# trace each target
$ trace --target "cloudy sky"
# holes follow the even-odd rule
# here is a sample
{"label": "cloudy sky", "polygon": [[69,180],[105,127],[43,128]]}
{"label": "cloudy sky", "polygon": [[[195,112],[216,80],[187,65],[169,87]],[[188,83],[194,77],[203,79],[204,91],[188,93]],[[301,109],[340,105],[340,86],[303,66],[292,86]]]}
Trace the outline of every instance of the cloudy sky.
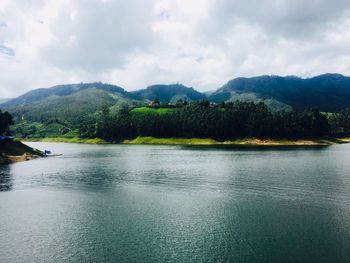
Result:
{"label": "cloudy sky", "polygon": [[203,91],[216,89],[234,77],[261,75],[265,74],[311,76],[327,72],[338,72],[350,76],[350,1],[344,0],[154,0],[0,0],[0,98],[14,97],[31,89],[65,83],[100,81],[119,85],[128,90],[140,89],[152,84],[179,82]]}

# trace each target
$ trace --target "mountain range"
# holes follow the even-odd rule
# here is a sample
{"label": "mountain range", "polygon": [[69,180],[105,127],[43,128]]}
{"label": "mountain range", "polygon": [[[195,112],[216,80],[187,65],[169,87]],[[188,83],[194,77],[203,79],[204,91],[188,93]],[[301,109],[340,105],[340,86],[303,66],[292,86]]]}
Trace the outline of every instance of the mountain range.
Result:
{"label": "mountain range", "polygon": [[304,79],[293,76],[282,77],[278,76],[264,76],[249,78],[237,78],[230,81],[209,96],[209,100],[218,102],[222,101],[247,99],[268,101],[282,105],[286,105],[301,110],[308,108],[317,107],[322,111],[331,112],[338,111],[350,106],[350,78],[339,74],[325,74],[311,78]]}
{"label": "mountain range", "polygon": [[70,122],[78,117],[98,111],[105,107],[116,109],[125,103],[137,105],[142,105],[156,98],[165,103],[173,103],[180,99],[188,101],[193,101],[205,99],[218,103],[238,100],[245,101],[263,101],[273,110],[294,108],[301,110],[314,107],[326,112],[335,112],[350,107],[350,78],[339,74],[325,74],[311,78],[301,78],[293,76],[263,76],[248,78],[235,78],[213,92],[203,93],[181,84],[163,85],[155,85],[136,91],[129,92],[119,86],[97,82],[93,83],[87,83],[60,85],[49,88],[32,90],[16,98],[0,103],[0,108],[13,114],[17,122],[24,120],[31,122],[44,122],[51,118],[61,119]]}

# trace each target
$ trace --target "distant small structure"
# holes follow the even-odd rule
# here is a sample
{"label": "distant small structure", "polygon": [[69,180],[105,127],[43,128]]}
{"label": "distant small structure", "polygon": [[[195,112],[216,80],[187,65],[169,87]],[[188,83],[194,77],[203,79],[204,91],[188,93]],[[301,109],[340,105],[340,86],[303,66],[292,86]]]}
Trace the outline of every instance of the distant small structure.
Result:
{"label": "distant small structure", "polygon": [[181,99],[177,100],[177,102],[175,104],[176,107],[181,107],[185,105],[185,101]]}
{"label": "distant small structure", "polygon": [[148,104],[150,107],[159,107],[160,105],[160,103],[158,99],[157,98],[155,99]]}
{"label": "distant small structure", "polygon": [[215,108],[219,106],[218,104],[214,102],[210,102],[209,105],[210,108]]}

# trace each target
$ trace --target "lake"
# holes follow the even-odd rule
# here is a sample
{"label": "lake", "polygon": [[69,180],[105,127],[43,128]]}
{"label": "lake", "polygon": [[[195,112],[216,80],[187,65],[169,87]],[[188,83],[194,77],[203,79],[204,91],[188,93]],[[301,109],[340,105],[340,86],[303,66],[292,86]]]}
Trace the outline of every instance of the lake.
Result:
{"label": "lake", "polygon": [[321,147],[269,147],[263,148],[163,146],[129,145],[89,145],[46,143],[27,143],[40,150],[49,149],[63,156],[46,158],[0,167],[0,262],[350,262],[350,144]]}

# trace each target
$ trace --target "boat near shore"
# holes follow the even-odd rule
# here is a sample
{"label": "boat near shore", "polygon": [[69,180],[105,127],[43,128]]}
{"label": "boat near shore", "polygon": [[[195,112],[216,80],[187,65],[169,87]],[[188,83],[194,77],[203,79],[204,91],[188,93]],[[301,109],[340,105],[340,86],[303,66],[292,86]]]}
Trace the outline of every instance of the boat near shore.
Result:
{"label": "boat near shore", "polygon": [[43,155],[43,157],[55,157],[62,156],[62,154],[54,154],[50,151],[52,150],[44,150]]}

